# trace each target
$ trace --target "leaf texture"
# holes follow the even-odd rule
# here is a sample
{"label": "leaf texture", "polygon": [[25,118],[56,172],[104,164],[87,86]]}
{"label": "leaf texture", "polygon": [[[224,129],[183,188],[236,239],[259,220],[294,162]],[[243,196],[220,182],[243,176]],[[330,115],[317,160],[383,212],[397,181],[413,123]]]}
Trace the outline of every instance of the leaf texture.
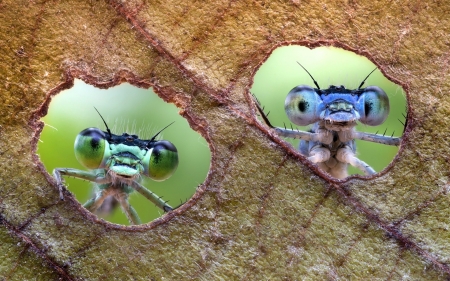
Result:
{"label": "leaf texture", "polygon": [[[449,146],[449,83],[450,6],[444,1],[220,1],[0,1],[0,8],[0,85],[1,89],[0,132],[0,276],[5,280],[267,280],[411,280],[447,280],[450,276]],[[153,87],[162,99],[176,104],[191,126],[208,140],[212,154],[211,168],[207,178],[192,199],[178,209],[147,225],[129,227],[114,225],[98,219],[87,211],[67,192],[65,201],[60,202],[53,178],[46,173],[34,150],[43,125],[38,120],[46,111],[52,96],[72,85],[74,77],[104,89],[125,82],[144,88]],[[296,44],[312,47],[330,45],[344,48],[366,56],[373,61],[386,76],[403,86],[408,93],[409,109],[406,133],[398,156],[388,168],[371,178],[355,177],[341,181],[325,176],[258,120],[248,92],[255,71],[276,46]]]}

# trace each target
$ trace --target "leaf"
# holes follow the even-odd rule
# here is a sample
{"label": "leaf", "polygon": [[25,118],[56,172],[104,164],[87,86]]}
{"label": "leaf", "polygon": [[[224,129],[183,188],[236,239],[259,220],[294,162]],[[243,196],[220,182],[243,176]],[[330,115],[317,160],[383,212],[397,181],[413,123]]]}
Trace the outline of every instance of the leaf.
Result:
{"label": "leaf", "polygon": [[[1,168],[0,209],[1,275],[5,280],[50,279],[80,280],[89,279],[201,280],[392,279],[440,280],[449,278],[449,150],[448,146],[449,100],[449,7],[445,2],[393,1],[316,1],[266,2],[240,1],[223,2],[57,1],[4,1],[0,3],[1,81],[0,142]],[[213,159],[209,175],[192,200],[178,209],[147,225],[128,227],[113,225],[100,220],[85,210],[68,193],[64,202],[59,201],[53,178],[46,173],[34,152],[42,125],[38,120],[45,112],[51,97],[72,84],[75,77],[101,88],[107,88],[125,81],[140,87],[153,87],[160,97],[181,107],[181,114],[209,141]],[[254,72],[276,46],[295,44],[310,46],[333,45],[363,54],[376,63],[382,72],[407,90],[409,99],[408,125],[400,153],[388,169],[372,178],[355,177],[344,181],[336,181],[322,174],[257,119],[248,94]]]}

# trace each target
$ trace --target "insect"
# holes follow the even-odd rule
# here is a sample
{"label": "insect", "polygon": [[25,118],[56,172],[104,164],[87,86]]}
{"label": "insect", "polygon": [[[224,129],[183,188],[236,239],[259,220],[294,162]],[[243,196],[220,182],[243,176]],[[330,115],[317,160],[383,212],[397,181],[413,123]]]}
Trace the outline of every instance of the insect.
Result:
{"label": "insect", "polygon": [[130,193],[136,191],[167,213],[174,209],[157,195],[149,190],[139,183],[142,175],[149,177],[156,181],[162,181],[170,177],[175,171],[178,165],[178,153],[176,147],[170,142],[166,140],[156,140],[157,136],[171,124],[162,129],[149,140],[142,140],[136,135],[130,135],[126,133],[119,135],[112,134],[104,119],[96,109],[107,128],[105,132],[97,128],[88,128],[80,132],[76,137],[74,146],[76,159],[91,172],[69,168],[54,168],[53,175],[56,180],[60,195],[60,199],[64,201],[63,192],[64,187],[62,176],[70,176],[90,181],[97,184],[97,191],[94,196],[83,205],[89,211],[94,212],[101,207],[106,198],[112,196],[119,202],[121,207],[131,224],[140,224],[141,222],[135,209],[129,204],[128,199]]}
{"label": "insect", "polygon": [[360,170],[366,175],[376,174],[375,170],[366,163],[356,157],[356,139],[395,146],[400,146],[401,138],[355,131],[356,122],[371,126],[381,125],[386,120],[390,109],[388,96],[382,89],[376,86],[370,86],[362,88],[366,80],[377,68],[371,71],[357,89],[351,90],[344,87],[331,85],[328,89],[321,89],[315,79],[301,64],[297,62],[309,75],[317,88],[305,85],[296,86],[288,94],[285,101],[285,111],[290,121],[299,126],[313,125],[309,132],[272,126],[267,116],[264,112],[257,99],[255,103],[260,114],[265,123],[274,130],[279,136],[291,138],[300,139],[299,152],[312,162],[317,164],[324,171],[336,178],[342,179],[348,176],[347,168],[349,164]]}

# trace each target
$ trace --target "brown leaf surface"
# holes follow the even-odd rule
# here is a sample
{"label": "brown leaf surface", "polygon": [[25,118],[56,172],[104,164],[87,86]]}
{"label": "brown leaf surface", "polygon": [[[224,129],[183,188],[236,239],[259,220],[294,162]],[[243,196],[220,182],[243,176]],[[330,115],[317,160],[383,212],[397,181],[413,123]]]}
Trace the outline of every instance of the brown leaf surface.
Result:
{"label": "brown leaf surface", "polygon": [[[113,280],[269,280],[330,279],[431,280],[449,279],[450,275],[449,146],[449,61],[450,7],[446,1],[249,1],[38,1],[7,1],[0,1],[0,85],[1,89],[0,134],[0,216],[0,276],[5,280]],[[175,211],[149,224],[136,227],[122,227],[101,221],[84,210],[68,192],[64,202],[59,201],[53,178],[45,173],[34,152],[42,124],[37,121],[45,112],[51,96],[72,85],[74,77],[100,87],[109,87],[125,81],[141,87],[153,87],[162,99],[179,105],[182,115],[209,141],[212,152],[212,167],[206,180],[192,200]],[[274,48],[286,44],[299,44],[309,46],[330,45],[339,46],[367,56],[376,63],[385,75],[404,86],[408,92],[410,109],[407,132],[399,154],[390,167],[373,178],[353,178],[347,181],[334,181],[319,173],[315,166],[307,162],[257,120],[248,93],[254,72]]]}

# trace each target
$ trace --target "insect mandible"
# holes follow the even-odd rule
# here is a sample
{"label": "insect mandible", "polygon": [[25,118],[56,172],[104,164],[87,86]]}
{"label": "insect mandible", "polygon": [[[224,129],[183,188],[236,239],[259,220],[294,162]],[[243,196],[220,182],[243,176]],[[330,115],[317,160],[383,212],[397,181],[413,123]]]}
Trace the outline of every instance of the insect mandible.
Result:
{"label": "insect mandible", "polygon": [[362,88],[366,80],[377,68],[373,69],[360,84],[358,88],[353,90],[347,89],[343,86],[336,86],[332,85],[326,89],[321,89],[315,79],[301,64],[297,62],[310,76],[316,88],[305,85],[296,86],[288,94],[285,101],[285,111],[290,121],[299,126],[313,125],[310,131],[303,131],[278,127],[273,127],[255,96],[255,104],[264,122],[280,136],[290,138],[300,139],[299,150],[310,161],[317,164],[321,169],[335,178],[342,179],[348,176],[347,168],[349,164],[360,170],[366,175],[371,175],[377,173],[372,167],[357,157],[355,140],[361,140],[395,146],[399,146],[401,142],[401,137],[388,136],[355,131],[356,122],[371,126],[376,126],[382,124],[389,114],[390,109],[388,96],[382,89],[376,86],[370,86]]}
{"label": "insect mandible", "polygon": [[97,191],[94,196],[83,205],[89,211],[94,212],[100,208],[107,197],[112,196],[119,202],[121,207],[131,224],[141,224],[140,218],[134,208],[129,204],[128,199],[130,193],[136,191],[167,213],[174,209],[157,195],[140,184],[141,175],[144,175],[156,181],[162,181],[170,177],[175,171],[178,165],[178,153],[176,147],[170,142],[166,140],[156,140],[157,136],[171,124],[161,130],[148,140],[142,140],[136,135],[130,135],[126,133],[119,135],[112,134],[104,119],[96,109],[107,128],[105,132],[97,128],[87,128],[77,135],[74,146],[76,159],[91,172],[69,168],[54,168],[53,175],[56,180],[60,195],[60,199],[64,200],[63,192],[64,188],[62,176],[70,176],[90,181],[97,184]]}

